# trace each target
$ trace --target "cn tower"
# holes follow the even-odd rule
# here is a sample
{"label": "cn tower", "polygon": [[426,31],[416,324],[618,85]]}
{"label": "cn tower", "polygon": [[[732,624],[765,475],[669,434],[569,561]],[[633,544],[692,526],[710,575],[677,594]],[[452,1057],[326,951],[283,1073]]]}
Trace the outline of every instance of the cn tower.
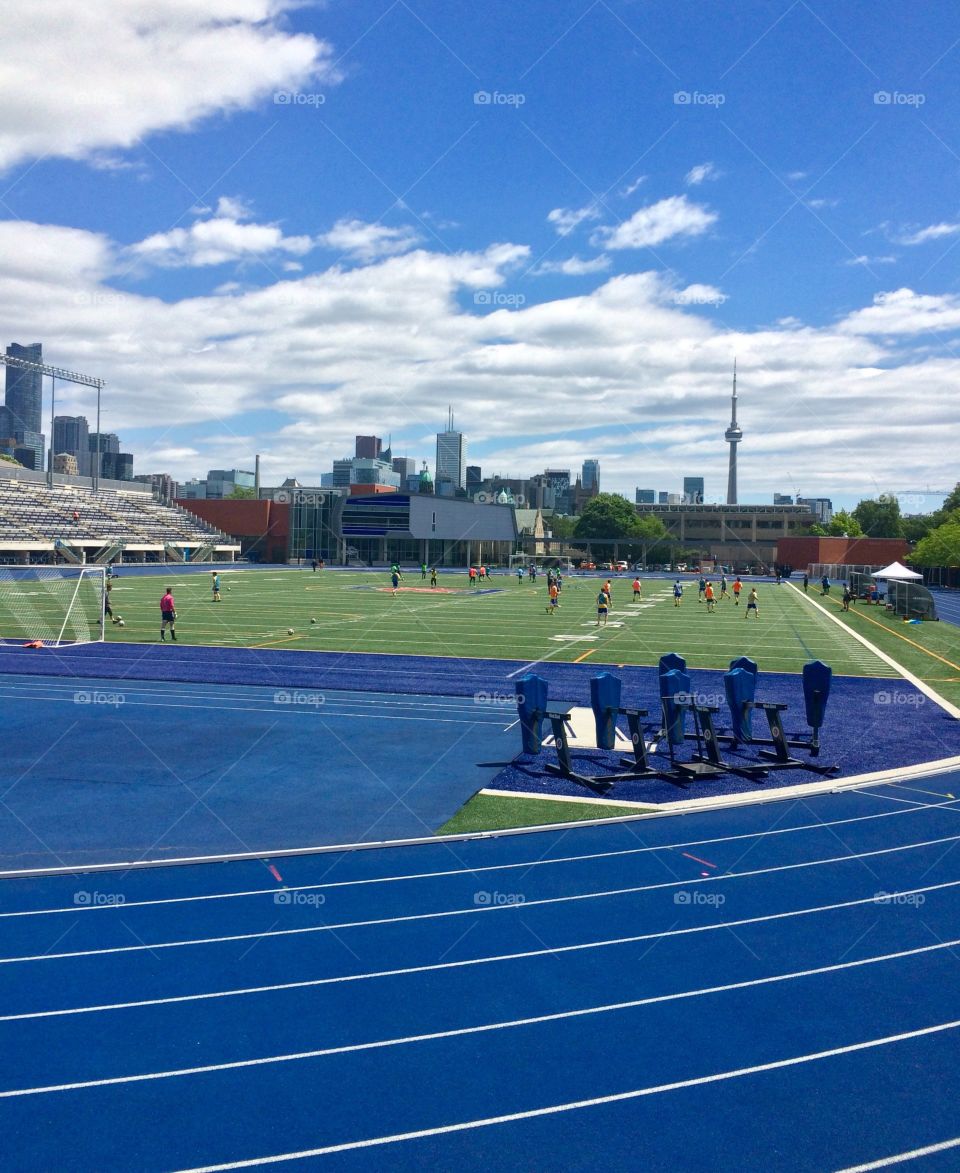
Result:
{"label": "cn tower", "polygon": [[727,494],[727,504],[737,504],[737,445],[742,439],[742,431],[737,422],[737,396],[736,373],[736,358],[734,364],[732,400],[732,417],[731,422],[724,434],[726,440],[730,446]]}

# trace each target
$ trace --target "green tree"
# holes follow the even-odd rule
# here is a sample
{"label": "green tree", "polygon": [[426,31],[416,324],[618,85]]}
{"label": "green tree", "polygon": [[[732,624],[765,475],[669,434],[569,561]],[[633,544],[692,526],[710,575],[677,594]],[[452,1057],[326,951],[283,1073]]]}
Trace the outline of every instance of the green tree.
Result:
{"label": "green tree", "polygon": [[878,538],[897,538],[905,536],[898,500],[894,494],[886,493],[875,500],[869,499],[862,500],[853,511],[853,515],[859,524],[865,536]]}
{"label": "green tree", "polygon": [[237,485],[225,499],[230,500],[255,499],[256,494],[254,489]]}
{"label": "green tree", "polygon": [[[637,556],[638,551],[645,557],[648,549],[668,539],[668,531],[658,518],[648,516],[640,518],[633,504],[617,494],[601,493],[589,501],[576,523],[573,536],[582,539],[600,539],[607,538],[616,540],[619,554],[628,558]],[[613,545],[613,541],[608,545],[592,548],[601,557],[612,557]]]}
{"label": "green tree", "polygon": [[919,567],[960,567],[960,508],[951,514],[947,522],[932,530],[927,536],[920,540],[910,557],[910,561]]}
{"label": "green tree", "polygon": [[554,537],[563,539],[573,537],[578,519],[574,517],[556,514],[550,517],[544,518],[544,528],[550,531]]}
{"label": "green tree", "polygon": [[938,514],[928,514],[922,515],[918,514],[903,517],[904,536],[910,543],[915,544],[925,537],[943,521]]}
{"label": "green tree", "polygon": [[859,522],[854,515],[844,510],[835,511],[825,533],[830,536],[839,536],[858,537],[863,535],[863,531]]}
{"label": "green tree", "polygon": [[957,510],[960,510],[960,482],[957,482],[954,488],[944,501],[941,511],[945,516]]}

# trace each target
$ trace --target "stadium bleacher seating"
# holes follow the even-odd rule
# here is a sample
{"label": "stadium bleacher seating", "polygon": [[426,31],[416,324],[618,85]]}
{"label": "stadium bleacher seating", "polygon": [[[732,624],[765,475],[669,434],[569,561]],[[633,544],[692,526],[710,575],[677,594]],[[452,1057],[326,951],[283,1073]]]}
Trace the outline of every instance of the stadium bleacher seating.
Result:
{"label": "stadium bleacher seating", "polygon": [[183,509],[162,504],[147,494],[106,489],[93,490],[74,486],[48,487],[34,483],[0,479],[0,551],[14,549],[19,542],[52,544],[58,541],[93,552],[95,548],[121,544],[153,548],[237,545],[232,538]]}

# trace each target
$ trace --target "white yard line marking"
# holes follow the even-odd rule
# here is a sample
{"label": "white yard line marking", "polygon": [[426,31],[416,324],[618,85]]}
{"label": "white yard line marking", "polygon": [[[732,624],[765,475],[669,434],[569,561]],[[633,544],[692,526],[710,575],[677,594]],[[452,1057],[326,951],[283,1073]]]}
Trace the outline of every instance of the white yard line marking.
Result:
{"label": "white yard line marking", "polygon": [[923,681],[856,631],[848,627],[835,615],[791,583],[786,584],[809,604],[817,609],[832,622],[889,666],[918,690],[931,699],[955,719],[960,719],[960,709],[948,701]]}

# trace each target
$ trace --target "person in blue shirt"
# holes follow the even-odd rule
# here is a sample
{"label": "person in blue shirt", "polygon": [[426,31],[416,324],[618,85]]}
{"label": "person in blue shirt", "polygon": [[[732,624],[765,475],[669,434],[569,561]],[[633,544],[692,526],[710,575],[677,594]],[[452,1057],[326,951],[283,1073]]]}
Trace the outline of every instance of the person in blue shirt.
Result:
{"label": "person in blue shirt", "polygon": [[679,607],[681,603],[683,591],[683,587],[679,579],[677,580],[674,585],[673,591],[675,607]]}

